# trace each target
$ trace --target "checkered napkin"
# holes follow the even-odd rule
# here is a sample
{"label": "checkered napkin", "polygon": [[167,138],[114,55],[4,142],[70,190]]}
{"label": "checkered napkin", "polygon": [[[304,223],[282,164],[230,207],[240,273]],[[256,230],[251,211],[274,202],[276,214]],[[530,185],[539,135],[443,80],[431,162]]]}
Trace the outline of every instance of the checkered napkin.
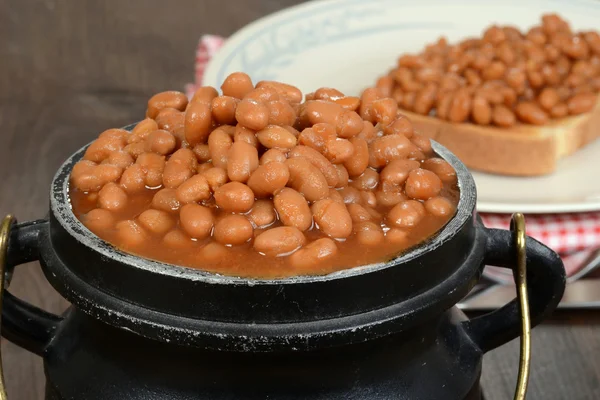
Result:
{"label": "checkered napkin", "polygon": [[[569,276],[573,275],[586,265],[588,261],[596,252],[600,251],[600,211],[596,212],[560,214],[534,214],[526,215],[527,234],[550,247],[560,254],[562,258]],[[190,98],[197,87],[202,85],[203,76],[207,64],[214,54],[218,51],[225,41],[222,37],[211,35],[205,35],[200,40],[196,51],[195,68],[195,82],[186,85],[186,92]],[[490,228],[509,229],[511,215],[505,214],[494,214],[482,213],[481,217],[485,225]],[[510,273],[506,270],[489,268],[485,271],[492,277],[505,281],[512,280]]]}

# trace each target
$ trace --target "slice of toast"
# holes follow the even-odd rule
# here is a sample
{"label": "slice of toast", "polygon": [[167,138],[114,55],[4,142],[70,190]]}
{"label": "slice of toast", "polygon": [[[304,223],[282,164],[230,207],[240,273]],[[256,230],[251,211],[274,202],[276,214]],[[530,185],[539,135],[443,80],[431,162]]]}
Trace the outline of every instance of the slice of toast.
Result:
{"label": "slice of toast", "polygon": [[511,128],[503,128],[484,126],[468,123],[453,123],[435,118],[401,110],[412,122],[415,130],[435,140],[450,150],[471,169],[496,174],[520,176],[532,176],[548,174],[555,170],[558,160],[571,154],[600,137],[600,101],[598,101],[594,109],[584,114],[551,121],[548,125],[539,126],[518,124]]}

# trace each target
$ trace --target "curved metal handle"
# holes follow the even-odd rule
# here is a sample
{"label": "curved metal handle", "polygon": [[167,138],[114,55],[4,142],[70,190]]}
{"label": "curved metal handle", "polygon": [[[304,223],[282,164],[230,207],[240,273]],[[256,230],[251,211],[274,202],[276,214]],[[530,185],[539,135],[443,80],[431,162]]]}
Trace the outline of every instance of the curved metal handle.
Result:
{"label": "curved metal handle", "polygon": [[522,214],[514,214],[511,223],[511,231],[492,229],[486,230],[487,240],[485,264],[512,269],[517,287],[518,298],[495,311],[465,322],[465,328],[472,339],[484,353],[489,351],[519,336],[522,329],[521,344],[521,354],[518,381],[514,399],[521,400],[525,398],[529,372],[530,350],[530,330],[555,310],[563,295],[566,281],[566,275],[562,261],[556,253],[536,240],[525,235],[525,222]]}
{"label": "curved metal handle", "polygon": [[[14,226],[15,220],[11,214],[4,218],[0,227],[0,310],[2,311],[0,321],[0,328],[4,337],[22,347],[38,355],[42,355],[53,337],[56,329],[62,318],[56,315],[49,313],[20,300],[13,296],[5,290],[6,283],[12,272],[13,266],[38,259],[37,246],[37,239],[40,229],[44,224],[41,220]],[[0,400],[6,400],[2,362],[2,356],[0,351]]]}

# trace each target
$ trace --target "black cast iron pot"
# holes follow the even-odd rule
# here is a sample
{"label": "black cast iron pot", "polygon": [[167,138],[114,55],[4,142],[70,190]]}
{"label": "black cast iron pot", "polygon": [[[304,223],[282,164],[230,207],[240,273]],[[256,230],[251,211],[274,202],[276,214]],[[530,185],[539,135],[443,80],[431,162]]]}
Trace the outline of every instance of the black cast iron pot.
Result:
{"label": "black cast iron pot", "polygon": [[[2,333],[7,339],[44,358],[47,381],[47,399],[93,400],[174,399],[230,400],[257,399],[288,400],[481,399],[479,384],[482,354],[520,335],[520,315],[516,300],[492,313],[470,320],[454,306],[476,283],[485,264],[515,268],[515,247],[512,232],[486,229],[475,216],[476,192],[473,179],[462,163],[441,146],[434,144],[434,150],[457,170],[461,194],[457,214],[434,238],[389,262],[350,269],[325,276],[296,277],[278,280],[255,280],[221,276],[144,259],[118,251],[91,233],[72,214],[68,194],[69,174],[73,164],[83,156],[84,148],[63,163],[52,183],[49,219],[14,225],[10,239],[7,260],[8,267],[38,259],[49,282],[73,305],[61,316],[51,315],[5,292]],[[565,270],[557,254],[533,239],[527,238],[528,291],[533,325],[538,323],[556,308],[565,287]]]}

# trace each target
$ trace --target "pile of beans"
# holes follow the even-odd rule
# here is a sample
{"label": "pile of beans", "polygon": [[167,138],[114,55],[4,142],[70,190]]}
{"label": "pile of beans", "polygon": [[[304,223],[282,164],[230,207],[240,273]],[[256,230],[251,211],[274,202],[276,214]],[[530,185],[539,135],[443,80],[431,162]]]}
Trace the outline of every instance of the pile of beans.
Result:
{"label": "pile of beans", "polygon": [[278,82],[258,82],[255,86],[247,74],[234,72],[223,82],[221,96],[214,87],[200,87],[189,102],[183,93],[171,91],[157,94],[149,100],[146,116],[133,130],[111,129],[104,132],[88,147],[82,160],[74,166],[71,176],[71,199],[75,213],[91,231],[121,249],[144,257],[231,275],[268,277],[323,273],[385,260],[429,237],[441,228],[454,214],[458,196],[456,173],[447,162],[434,156],[429,140],[413,132],[411,123],[399,113],[396,102],[373,89],[366,90],[361,98],[346,96],[335,89],[322,88],[305,96],[296,87]]}
{"label": "pile of beans", "polygon": [[566,22],[554,13],[542,16],[541,24],[524,33],[511,26],[492,26],[486,30],[481,38],[471,38],[450,46],[443,37],[437,43],[428,45],[421,54],[403,54],[398,60],[398,67],[379,79],[376,85],[385,95],[394,99],[402,109],[425,115],[431,115],[454,123],[471,122],[480,125],[491,125],[507,128],[519,123],[538,125],[544,125],[551,120],[588,112],[593,109],[600,91],[600,35],[594,31],[574,33]]}

